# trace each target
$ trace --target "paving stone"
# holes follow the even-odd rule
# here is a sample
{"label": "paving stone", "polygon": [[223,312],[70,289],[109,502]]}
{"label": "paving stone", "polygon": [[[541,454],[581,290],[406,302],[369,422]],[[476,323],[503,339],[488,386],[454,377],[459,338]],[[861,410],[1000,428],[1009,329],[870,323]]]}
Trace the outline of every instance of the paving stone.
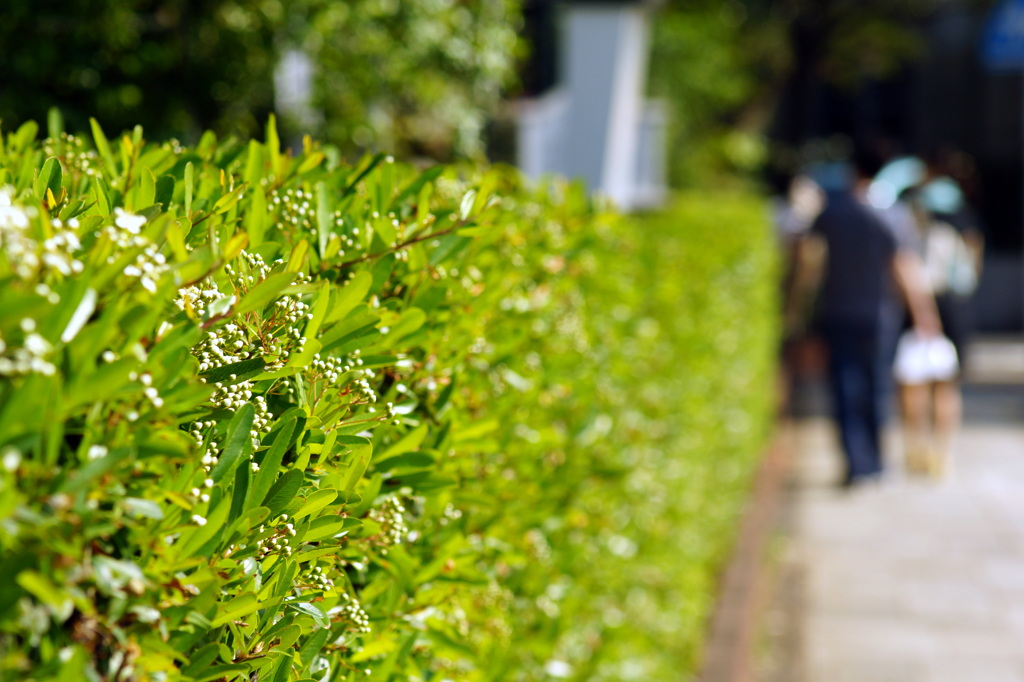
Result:
{"label": "paving stone", "polygon": [[[803,573],[801,664],[807,682],[1024,682],[1024,425],[1006,424],[993,420],[967,424],[960,435],[954,477],[942,483],[909,479],[896,470],[880,486],[848,493],[835,488],[841,464],[831,424],[825,419],[805,419],[796,425],[797,462],[793,477],[794,512],[791,562],[798,562]],[[886,436],[892,451],[899,446],[896,435]]]}
{"label": "paving stone", "polygon": [[927,682],[969,682],[977,680],[979,682],[1024,682],[1024,663],[1018,660],[996,659],[990,656],[976,657],[954,657],[946,656],[931,663],[929,668]]}

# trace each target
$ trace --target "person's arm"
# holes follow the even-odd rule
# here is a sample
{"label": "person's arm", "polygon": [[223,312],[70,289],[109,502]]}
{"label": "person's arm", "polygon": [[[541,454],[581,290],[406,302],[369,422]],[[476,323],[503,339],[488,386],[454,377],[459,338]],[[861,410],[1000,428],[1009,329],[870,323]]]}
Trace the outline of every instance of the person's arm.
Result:
{"label": "person's arm", "polygon": [[807,323],[816,293],[820,285],[824,270],[827,251],[827,244],[821,236],[813,233],[805,233],[793,246],[794,270],[786,296],[784,316],[785,330],[790,333],[802,332]]}
{"label": "person's arm", "polygon": [[980,281],[983,265],[984,241],[983,233],[977,228],[972,227],[965,230],[962,234],[963,240],[971,254],[972,262],[978,280]]}
{"label": "person's arm", "polygon": [[893,258],[893,267],[894,279],[906,302],[915,330],[924,335],[933,335],[941,333],[941,324],[933,295],[928,284],[921,258],[914,251],[907,249],[898,249]]}

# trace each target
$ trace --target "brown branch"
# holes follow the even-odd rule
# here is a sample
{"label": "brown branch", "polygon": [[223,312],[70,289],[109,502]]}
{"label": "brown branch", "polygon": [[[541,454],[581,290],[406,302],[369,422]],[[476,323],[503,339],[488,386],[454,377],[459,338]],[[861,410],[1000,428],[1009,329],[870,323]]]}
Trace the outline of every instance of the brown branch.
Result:
{"label": "brown branch", "polygon": [[[206,220],[214,214],[213,212],[207,212],[201,215],[199,220],[192,222],[191,228],[194,228],[195,226],[200,224]],[[195,212],[191,212],[194,214],[199,212]],[[189,218],[191,221],[191,214]]]}
{"label": "brown branch", "polygon": [[344,262],[337,266],[338,269],[346,268],[364,262],[385,256],[389,254],[398,252],[418,243],[447,235],[464,226],[463,221],[458,221],[460,222],[448,228],[410,239],[404,242],[398,244],[384,251],[371,254],[366,254],[358,258]]}
{"label": "brown branch", "polygon": [[205,330],[209,328],[218,322],[228,319],[235,315],[235,309],[233,307],[226,311],[210,318],[201,324],[201,328]]}

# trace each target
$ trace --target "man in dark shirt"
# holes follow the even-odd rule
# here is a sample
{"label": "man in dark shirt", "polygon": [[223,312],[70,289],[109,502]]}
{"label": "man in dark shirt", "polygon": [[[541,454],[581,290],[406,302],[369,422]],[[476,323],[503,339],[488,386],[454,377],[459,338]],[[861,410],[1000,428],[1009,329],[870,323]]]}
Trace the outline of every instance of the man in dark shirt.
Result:
{"label": "man in dark shirt", "polygon": [[843,485],[850,486],[879,477],[882,470],[881,435],[892,391],[892,360],[907,304],[915,329],[924,334],[938,334],[939,326],[934,301],[927,287],[916,246],[916,233],[911,213],[900,204],[882,210],[867,202],[867,186],[882,164],[872,155],[861,153],[854,160],[856,178],[851,190],[830,195],[824,211],[818,216],[800,250],[800,269],[813,271],[808,254],[823,254],[824,268],[818,299],[818,323],[829,354],[829,369],[835,417],[840,432],[846,463]]}

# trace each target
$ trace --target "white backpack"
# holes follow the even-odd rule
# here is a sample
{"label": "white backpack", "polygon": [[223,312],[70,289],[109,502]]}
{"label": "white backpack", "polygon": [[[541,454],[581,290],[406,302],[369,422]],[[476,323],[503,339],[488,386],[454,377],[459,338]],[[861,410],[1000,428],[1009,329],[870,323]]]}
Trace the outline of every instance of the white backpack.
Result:
{"label": "white backpack", "polygon": [[969,295],[976,289],[978,282],[978,274],[971,251],[958,231],[950,224],[940,221],[933,221],[924,235],[924,264],[933,293],[940,294],[949,292],[960,295]]}

